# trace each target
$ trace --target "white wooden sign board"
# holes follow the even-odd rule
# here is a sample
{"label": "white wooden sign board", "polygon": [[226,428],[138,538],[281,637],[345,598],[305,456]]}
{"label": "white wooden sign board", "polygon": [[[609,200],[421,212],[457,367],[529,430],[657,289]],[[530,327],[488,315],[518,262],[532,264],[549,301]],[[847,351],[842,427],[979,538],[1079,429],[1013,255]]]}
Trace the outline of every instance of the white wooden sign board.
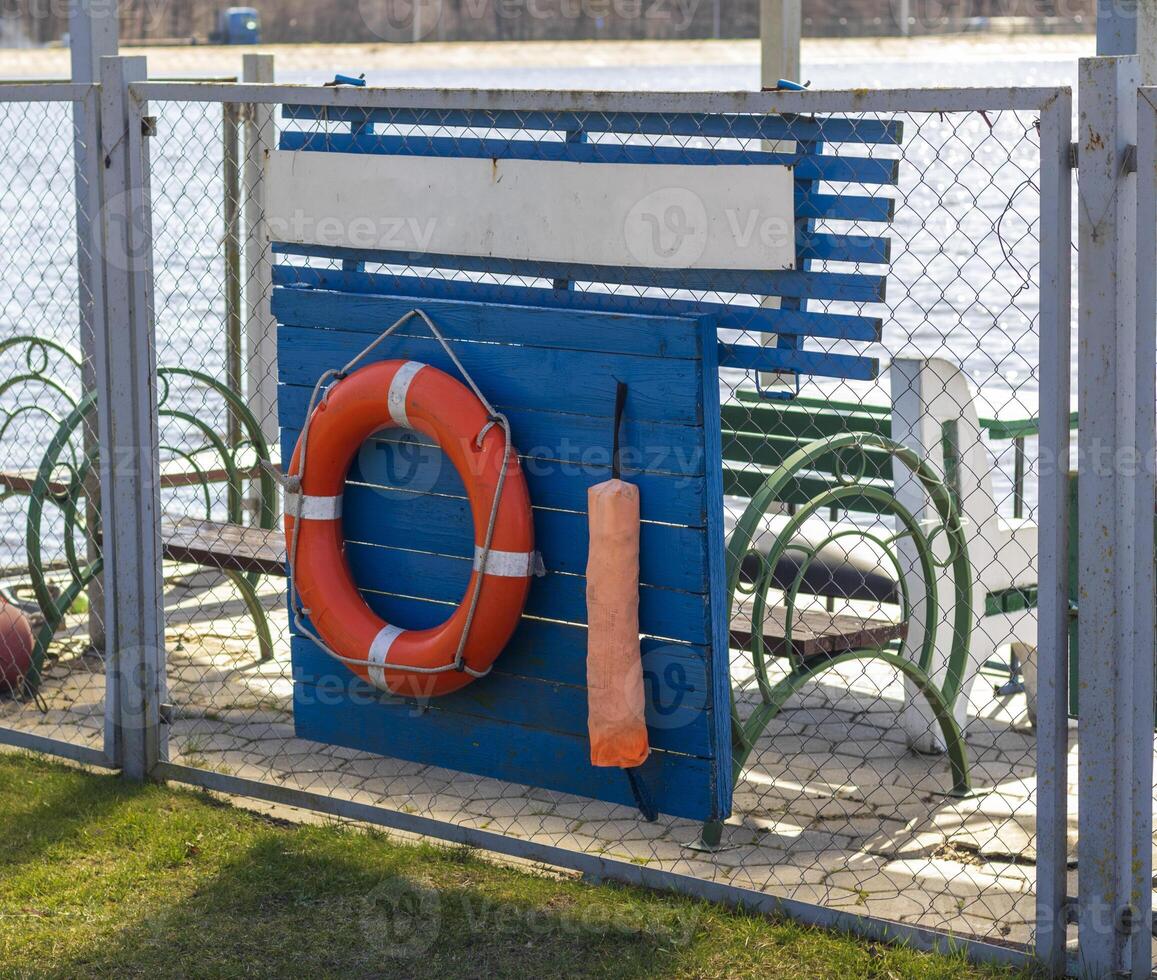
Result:
{"label": "white wooden sign board", "polygon": [[267,158],[267,226],[270,241],[435,254],[649,268],[777,270],[795,267],[793,175],[791,167],[755,165],[667,165],[569,162],[359,154],[305,151],[272,151]]}

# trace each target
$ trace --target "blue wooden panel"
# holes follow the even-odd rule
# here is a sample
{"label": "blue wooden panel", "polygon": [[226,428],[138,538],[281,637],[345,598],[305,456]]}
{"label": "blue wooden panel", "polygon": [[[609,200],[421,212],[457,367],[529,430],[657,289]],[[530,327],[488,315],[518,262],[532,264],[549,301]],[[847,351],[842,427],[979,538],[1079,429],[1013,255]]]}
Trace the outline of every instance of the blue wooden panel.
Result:
{"label": "blue wooden panel", "polygon": [[[294,723],[299,737],[362,750],[384,747],[393,757],[617,803],[632,808],[634,804],[626,776],[619,769],[590,767],[588,738],[477,718],[471,719],[468,737],[463,737],[463,716],[439,710],[436,705],[420,713],[402,704],[362,703],[338,700],[340,696],[309,685],[294,684]],[[730,782],[729,776],[721,777],[710,759],[655,751],[639,770],[659,811],[694,820],[730,815],[730,806],[719,807],[719,783]]]}
{"label": "blue wooden panel", "polygon": [[[557,315],[552,310],[520,305],[495,312],[495,304],[428,298],[421,305],[447,340],[537,346],[543,336],[552,339],[544,345],[558,348],[560,339],[569,349],[598,352],[613,350],[619,353],[688,360],[701,357],[697,321],[669,316],[658,317],[575,310],[567,318],[567,337],[557,338]],[[284,289],[275,291],[271,309],[279,323],[290,326],[322,327],[370,334],[370,340],[413,309],[413,298],[330,291]],[[413,318],[398,329],[394,336],[430,339],[430,330],[419,318]]]}
{"label": "blue wooden panel", "polygon": [[787,153],[680,146],[613,143],[578,143],[549,140],[478,139],[471,137],[434,137],[417,134],[393,135],[302,132],[285,132],[278,145],[284,150],[527,160],[672,165],[768,165],[794,167],[796,178],[868,184],[896,184],[899,161],[895,159],[799,153]]}
{"label": "blue wooden panel", "polygon": [[[527,618],[523,618],[511,640],[496,662],[494,671],[506,675],[533,678],[575,686],[585,686],[586,630],[585,625]],[[645,664],[652,675],[648,691],[663,712],[682,702],[679,693],[689,683],[699,690],[708,689],[702,679],[713,667],[708,647],[660,637],[642,637],[641,644]],[[367,602],[376,613],[388,621],[424,629],[440,625],[452,613],[454,604],[378,593],[364,593]],[[307,681],[333,673],[369,688],[308,640],[298,636],[299,642],[294,649],[294,668]],[[678,669],[670,667],[670,663],[679,663]]]}
{"label": "blue wooden panel", "polygon": [[766,308],[758,306],[597,291],[583,291],[428,278],[420,276],[315,268],[293,265],[275,265],[273,270],[274,284],[367,293],[389,292],[419,297],[434,295],[486,303],[556,307],[660,316],[713,316],[719,329],[788,334],[854,341],[879,342],[883,321],[874,317]]}
{"label": "blue wooden panel", "polygon": [[[483,684],[472,684],[458,692],[436,699],[437,710],[461,716],[462,729],[468,729],[477,718],[584,737],[587,732],[587,701],[584,675],[575,684],[496,668]],[[644,659],[647,721],[652,748],[706,758],[712,755],[712,730],[701,722],[710,710],[711,695],[704,662],[688,657],[676,658],[663,648],[648,651]],[[294,638],[294,681],[348,695],[349,699],[369,703],[385,701],[396,709],[395,701],[354,676],[303,638]],[[316,661],[320,655],[328,664]],[[581,669],[582,658],[576,658]]]}
{"label": "blue wooden panel", "polygon": [[[607,420],[548,413],[510,413],[511,425],[532,500],[544,508],[586,512],[588,488],[610,478],[609,453],[590,448],[607,429]],[[644,521],[700,527],[706,526],[705,486],[702,477],[703,461],[691,446],[685,449],[680,443],[640,442],[626,455],[631,462],[674,468],[684,465],[687,472],[679,473],[641,469],[624,465],[624,477],[640,487],[642,517]],[[463,495],[462,483],[452,465],[443,465],[442,453],[426,438],[410,431],[387,430],[367,442],[356,457],[348,478],[353,482],[375,485],[408,486],[412,489],[452,496]],[[297,386],[279,387],[282,417],[303,416],[311,390]],[[562,432],[550,446],[532,441],[524,420],[529,415],[544,428],[556,420]],[[284,429],[287,449],[296,443],[298,429]],[[562,461],[552,458],[567,450],[572,458]],[[578,442],[572,433],[589,438]],[[691,427],[669,427],[677,431]],[[522,450],[527,445],[534,455]]]}
{"label": "blue wooden panel", "polygon": [[[389,595],[406,594],[414,582],[422,583],[422,595],[432,600],[456,605],[465,595],[471,564],[467,558],[409,550],[392,549],[363,543],[348,542],[347,555],[355,579],[363,591]],[[642,585],[640,591],[640,628],[643,635],[707,644],[710,640],[707,599],[704,595]],[[586,623],[585,575],[549,573],[534,582],[525,614],[561,622]]]}
{"label": "blue wooden panel", "polygon": [[603,133],[771,140],[823,141],[827,143],[900,144],[903,139],[903,123],[887,120],[823,117],[685,113],[652,113],[472,110],[330,107],[284,105],[282,114],[288,119],[343,121],[359,124],[372,122],[404,126],[451,127],[480,130],[497,129],[514,131],[555,130],[561,136],[565,133],[599,134]]}
{"label": "blue wooden panel", "polygon": [[408,251],[362,249],[278,243],[272,245],[275,254],[295,255],[420,268],[447,269],[578,282],[601,283],[787,297],[862,303],[882,302],[885,297],[885,277],[878,275],[787,270],[772,271],[640,268],[539,261],[534,263],[481,256],[444,256]]}
{"label": "blue wooden panel", "polygon": [[[496,404],[509,411],[516,440],[526,436],[528,482],[534,498],[536,541],[548,573],[533,582],[525,616],[490,676],[419,711],[376,693],[301,636],[293,641],[297,732],[305,737],[627,804],[633,799],[623,773],[590,767],[586,723],[585,492],[607,476],[615,384],[621,379],[630,385],[625,431],[629,452],[635,438],[654,440],[637,454],[635,477],[648,503],[642,531],[640,609],[648,722],[655,751],[643,772],[666,813],[706,819],[730,810],[730,749],[726,623],[717,624],[709,587],[723,570],[723,553],[710,550],[706,520],[722,503],[708,500],[707,485],[721,487],[721,455],[706,451],[703,419],[718,419],[714,324],[669,316],[633,318],[626,313],[548,309],[278,288],[273,309],[302,325],[279,327],[283,451],[291,451],[305,414],[312,382],[328,366],[342,364],[418,301],[449,335],[455,351]],[[402,450],[439,451],[390,430],[366,445],[347,483],[343,513],[348,558],[364,598],[382,619],[413,629],[442,623],[463,595],[472,551],[473,521],[459,481],[449,465],[435,463],[432,472],[400,466]],[[414,358],[454,372],[445,351],[418,327],[386,341],[370,359]]]}
{"label": "blue wooden panel", "polygon": [[[468,371],[486,380],[487,396],[495,406],[550,411],[565,407],[576,413],[610,418],[614,407],[614,378],[630,378],[632,411],[637,418],[701,426],[703,417],[697,361],[653,358],[613,352],[592,352],[553,348],[458,343],[454,349]],[[313,386],[325,369],[340,367],[362,351],[373,337],[361,332],[283,326],[279,327],[279,350],[293,350],[294,357],[281,360],[282,383]],[[402,337],[382,348],[393,358],[421,361],[455,375],[457,369],[435,338]],[[566,403],[559,403],[560,384],[566,384]]]}
{"label": "blue wooden panel", "polygon": [[[465,558],[473,556],[474,524],[467,499],[415,493],[389,488],[348,484],[342,505],[347,539],[390,548],[405,549],[418,546],[432,553]],[[640,577],[643,583],[666,589],[703,593],[707,591],[707,553],[702,529],[646,522],[641,529]],[[584,575],[587,562],[587,530],[585,514],[534,508],[535,543],[549,572]]]}
{"label": "blue wooden panel", "polygon": [[754,344],[719,343],[719,366],[759,371],[776,371],[783,365],[803,374],[828,375],[857,380],[874,380],[878,374],[878,361],[873,358],[817,352],[801,349],[793,349],[758,346]]}

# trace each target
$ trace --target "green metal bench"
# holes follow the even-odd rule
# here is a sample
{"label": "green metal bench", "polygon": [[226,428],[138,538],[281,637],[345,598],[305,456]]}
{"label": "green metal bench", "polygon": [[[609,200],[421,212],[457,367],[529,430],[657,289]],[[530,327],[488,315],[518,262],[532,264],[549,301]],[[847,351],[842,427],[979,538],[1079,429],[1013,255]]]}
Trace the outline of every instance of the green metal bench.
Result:
{"label": "green metal bench", "polygon": [[[280,567],[275,565],[276,487],[274,477],[259,462],[271,458],[260,425],[239,396],[209,374],[187,368],[165,367],[157,369],[162,495],[180,495],[179,520],[162,516],[162,548],[168,560],[220,570],[236,588],[254,622],[262,662],[273,658],[272,635],[257,590],[260,576]],[[28,495],[25,548],[32,589],[45,621],[37,633],[33,665],[25,684],[30,694],[37,690],[49,644],[75,601],[101,573],[100,528],[91,526],[94,515],[99,523],[99,500],[93,499],[99,465],[95,447],[86,448],[85,427],[95,428],[95,395],[91,393],[78,400],[56,428],[38,468],[0,473],[0,485],[8,492]],[[49,521],[59,520],[62,560],[48,555]],[[246,523],[246,497],[258,501],[250,524]],[[211,407],[224,412],[224,424],[216,424]],[[190,516],[200,508],[204,519]]]}
{"label": "green metal bench", "polygon": [[[949,486],[928,462],[890,438],[887,411],[823,400],[767,400],[746,393],[722,407],[724,491],[731,514],[742,513],[729,530],[727,560],[733,647],[749,655],[759,701],[745,717],[732,684],[732,733],[735,781],[739,781],[760,737],[787,702],[807,682],[836,667],[859,661],[880,661],[896,669],[922,694],[938,724],[948,752],[954,794],[965,795],[970,789],[966,748],[952,711],[962,682],[971,625],[968,585],[971,581],[966,532]],[[952,602],[954,634],[946,679],[937,683],[930,675],[940,613],[940,583],[947,573],[956,585]],[[923,490],[934,519],[916,514],[896,498],[892,468],[903,468]],[[894,619],[835,611],[835,601],[896,605]],[[877,569],[890,565],[890,575],[874,574],[871,560],[853,564],[833,561],[833,554],[869,546]],[[705,825],[701,844],[715,848],[721,839],[721,824]],[[788,658],[788,673],[776,682],[768,675],[772,659]],[[816,597],[826,600],[827,609],[808,609]],[[855,523],[839,519],[850,513],[866,519]]]}

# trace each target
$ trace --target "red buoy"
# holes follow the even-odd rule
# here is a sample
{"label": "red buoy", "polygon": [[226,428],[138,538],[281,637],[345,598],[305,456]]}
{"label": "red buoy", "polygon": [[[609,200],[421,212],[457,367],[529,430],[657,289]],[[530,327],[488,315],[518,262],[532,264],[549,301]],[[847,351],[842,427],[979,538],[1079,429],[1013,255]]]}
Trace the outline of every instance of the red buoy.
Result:
{"label": "red buoy", "polygon": [[23,680],[32,665],[34,642],[31,626],[25,614],[17,607],[0,599],[0,696],[14,695],[20,691]]}

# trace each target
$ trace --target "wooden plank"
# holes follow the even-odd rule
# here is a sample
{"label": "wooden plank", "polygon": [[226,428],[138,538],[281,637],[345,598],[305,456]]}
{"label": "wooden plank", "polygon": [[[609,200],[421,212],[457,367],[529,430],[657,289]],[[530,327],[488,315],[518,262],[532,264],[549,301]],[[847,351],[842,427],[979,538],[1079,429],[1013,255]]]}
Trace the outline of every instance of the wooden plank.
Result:
{"label": "wooden plank", "polygon": [[[546,472],[553,461],[564,465],[567,476],[608,472],[612,445],[611,420],[609,416],[582,415],[571,412],[528,409],[504,406],[519,453],[524,460],[542,463]],[[699,477],[704,473],[704,463],[699,446],[699,431],[695,426],[643,419],[624,418],[622,424],[623,470],[660,476]],[[288,418],[304,419],[313,387],[282,384],[279,389],[280,403]],[[370,438],[377,444],[394,445],[404,438],[409,446],[433,446],[432,440],[419,433],[387,428]],[[296,436],[298,425],[285,427]]]}
{"label": "wooden plank", "polygon": [[[612,353],[462,343],[453,349],[496,407],[555,412],[564,407],[573,413],[608,418],[613,414],[615,390],[612,380],[618,378],[630,384],[632,416],[637,419],[694,425],[702,423],[702,386],[694,361],[671,360]],[[294,357],[282,359],[280,377],[282,383],[313,386],[325,368],[342,366],[362,351],[369,340],[364,333],[282,326],[278,330],[280,350],[293,349]],[[390,359],[417,360],[456,376],[458,370],[435,338],[402,337],[380,349]],[[589,378],[591,383],[567,386],[565,402],[559,399],[559,380]],[[388,358],[380,355],[365,362]]]}
{"label": "wooden plank", "polygon": [[[529,434],[512,412],[512,427],[518,449],[529,445],[535,455],[519,452],[532,502],[538,507],[582,513],[586,511],[588,487],[610,478],[609,448],[604,452],[591,443],[609,431],[609,421],[573,416],[555,415],[561,427],[552,435],[553,447],[524,440]],[[642,515],[645,521],[696,527],[706,527],[706,489],[702,475],[691,472],[702,466],[702,455],[692,448],[634,441],[632,434],[647,426],[626,424],[624,460],[665,467],[686,466],[688,473],[642,470],[626,464],[623,477],[640,486]],[[427,438],[406,430],[387,430],[367,442],[356,456],[347,478],[350,482],[378,486],[388,486],[463,498],[462,480]],[[309,392],[301,387],[280,386],[281,403],[299,409],[289,418],[303,415]],[[287,453],[296,443],[300,434],[297,428],[286,427],[283,431]],[[563,460],[549,458],[567,451],[572,458]],[[574,426],[576,420],[590,425]],[[535,417],[547,413],[527,413]]]}
{"label": "wooden plank", "polygon": [[[431,553],[460,557],[473,557],[474,523],[467,500],[360,485],[347,485],[342,506],[347,539],[397,549],[420,548]],[[707,592],[706,547],[701,529],[649,523],[642,525],[640,566],[641,584],[701,594]],[[586,515],[545,509],[534,509],[535,547],[540,551],[548,572],[581,575],[586,571],[588,538]]]}
{"label": "wooden plank", "polygon": [[[829,657],[844,652],[875,649],[907,636],[907,624],[820,610],[794,610],[790,644],[787,637],[788,609],[778,606],[767,609],[763,625],[764,639],[768,653],[776,657],[791,656],[804,660]],[[730,631],[732,645],[751,650],[752,632],[752,599],[746,598],[733,612]]]}
{"label": "wooden plank", "polygon": [[284,535],[280,527],[271,530],[226,523],[165,516],[162,522],[162,544],[166,558],[216,568],[283,576],[286,572],[286,552]]}
{"label": "wooden plank", "polygon": [[[459,691],[433,700],[439,711],[459,716],[463,730],[471,728],[479,720],[520,725],[540,731],[566,734],[582,738],[587,737],[587,692],[584,684],[569,684],[549,679],[496,670]],[[667,658],[661,663],[645,663],[646,718],[652,748],[710,759],[712,752],[711,728],[709,724],[710,698],[703,662]],[[306,673],[295,668],[295,680],[355,701],[380,701],[380,692],[355,676],[341,664],[327,657],[331,666],[328,671]],[[294,638],[295,646],[310,643],[302,638]],[[294,664],[302,663],[295,650]]]}
{"label": "wooden plank", "polygon": [[[620,804],[635,809],[627,778],[620,769],[592,767],[589,762],[589,741],[584,737],[547,732],[518,725],[475,719],[466,731],[459,716],[438,710],[435,701],[428,710],[417,714],[403,704],[361,703],[334,703],[332,698],[307,685],[294,684],[294,720],[297,737],[524,784]],[[730,811],[720,812],[713,791],[716,776],[711,760],[656,751],[639,770],[656,805],[664,814],[696,820],[725,818]]]}
{"label": "wooden plank", "polygon": [[796,402],[782,402],[778,404],[740,401],[727,403],[721,409],[724,430],[798,438],[805,441],[850,432],[862,432],[891,438],[891,414],[865,410],[852,412]]}
{"label": "wooden plank", "polygon": [[398,126],[427,126],[437,129],[450,127],[477,130],[507,130],[515,133],[539,130],[557,131],[560,137],[567,133],[708,137],[762,140],[899,145],[904,137],[902,122],[864,118],[819,117],[742,114],[577,112],[569,111],[526,111],[332,107],[283,105],[283,118],[350,122],[354,124],[377,123]]}
{"label": "wooden plank", "polygon": [[[741,297],[736,302],[725,303],[601,291],[585,291],[443,279],[432,281],[426,277],[277,264],[274,268],[274,284],[365,293],[387,293],[422,298],[427,296],[509,305],[526,305],[573,310],[584,309],[655,316],[697,317],[711,315],[719,329],[807,336],[856,341],[879,342],[883,321],[873,317],[757,306]],[[834,236],[849,241],[856,236]],[[870,261],[862,255],[854,261]]]}
{"label": "wooden plank", "polygon": [[276,239],[271,246],[275,254],[327,258],[353,263],[382,263],[397,266],[399,271],[407,267],[486,273],[498,276],[520,276],[542,281],[529,283],[540,287],[554,280],[566,280],[573,283],[616,284],[656,288],[836,301],[860,304],[884,302],[886,288],[884,276],[856,273],[799,271],[788,269],[774,269],[769,271],[685,268],[636,268],[628,266],[594,265],[541,260],[527,261],[482,256],[442,255],[410,250],[354,248],[286,243]]}
{"label": "wooden plank", "polygon": [[897,159],[790,152],[765,152],[761,150],[655,144],[433,136],[410,133],[405,135],[287,131],[280,136],[279,149],[286,151],[330,152],[435,157],[456,157],[609,164],[714,166],[737,165],[792,168],[793,178],[864,184],[896,184],[900,165]]}
{"label": "wooden plank", "polygon": [[[586,685],[586,653],[587,635],[584,627],[524,617],[510,642],[500,655],[494,669],[499,673],[582,687]],[[711,666],[706,647],[645,636],[641,641],[641,651],[650,694],[656,694],[659,704],[669,706],[680,702],[678,695],[688,684],[701,691],[708,687],[703,680]],[[451,615],[456,604],[435,604],[421,600],[368,595],[367,600],[374,611],[385,620],[406,628],[427,628],[439,625]],[[315,684],[318,678],[339,676],[349,683],[360,683],[367,691],[372,689],[364,682],[360,682],[310,641],[293,633],[301,641],[292,648],[295,677]]]}
{"label": "wooden plank", "polygon": [[878,360],[874,358],[789,348],[764,346],[747,343],[720,342],[718,360],[719,366],[761,372],[772,372],[789,370],[809,375],[830,376],[854,380],[875,380],[879,370]]}
{"label": "wooden plank", "polygon": [[[795,252],[793,213],[809,204],[795,198],[791,168],[780,166],[717,165],[712,167],[532,160],[491,156],[415,156],[273,150],[265,154],[266,222],[272,240],[299,244],[409,250],[426,253],[619,266],[757,270],[794,268]],[[855,219],[870,212],[873,201],[828,201],[825,211]]]}
{"label": "wooden plank", "polygon": [[[472,562],[464,557],[456,557],[349,542],[346,547],[346,553],[355,581],[362,590],[387,595],[412,595],[418,582],[422,597],[435,601],[457,604],[465,593]],[[643,634],[698,643],[708,643],[707,598],[701,594],[680,592],[643,585],[640,589],[640,629]],[[533,583],[526,610],[528,615],[573,623],[586,623],[585,575],[548,574]]]}
{"label": "wooden plank", "polygon": [[[720,415],[720,393],[718,384],[713,383],[718,376],[717,347],[704,343],[703,370],[705,379],[704,412],[707,422],[704,427],[704,449],[710,513],[706,533],[710,612],[712,667],[710,674],[712,685],[710,705],[713,710],[714,754],[721,776],[715,786],[715,804],[721,811],[730,809],[732,793],[732,740],[730,658],[728,610],[730,602],[724,529],[721,428],[714,422]],[[704,330],[710,328],[710,323],[703,323]]]}
{"label": "wooden plank", "polygon": [[[699,359],[699,337],[695,321],[685,317],[655,316],[575,309],[568,314],[566,336],[557,336],[558,316],[555,310],[524,305],[498,306],[491,302],[471,302],[427,296],[422,298],[422,307],[450,343],[465,341],[600,352],[604,351],[676,359]],[[325,290],[274,289],[272,312],[283,325],[332,329],[378,335],[415,309],[415,297],[407,295],[374,295]],[[393,337],[430,338],[430,330],[422,320],[415,318],[402,325]]]}

